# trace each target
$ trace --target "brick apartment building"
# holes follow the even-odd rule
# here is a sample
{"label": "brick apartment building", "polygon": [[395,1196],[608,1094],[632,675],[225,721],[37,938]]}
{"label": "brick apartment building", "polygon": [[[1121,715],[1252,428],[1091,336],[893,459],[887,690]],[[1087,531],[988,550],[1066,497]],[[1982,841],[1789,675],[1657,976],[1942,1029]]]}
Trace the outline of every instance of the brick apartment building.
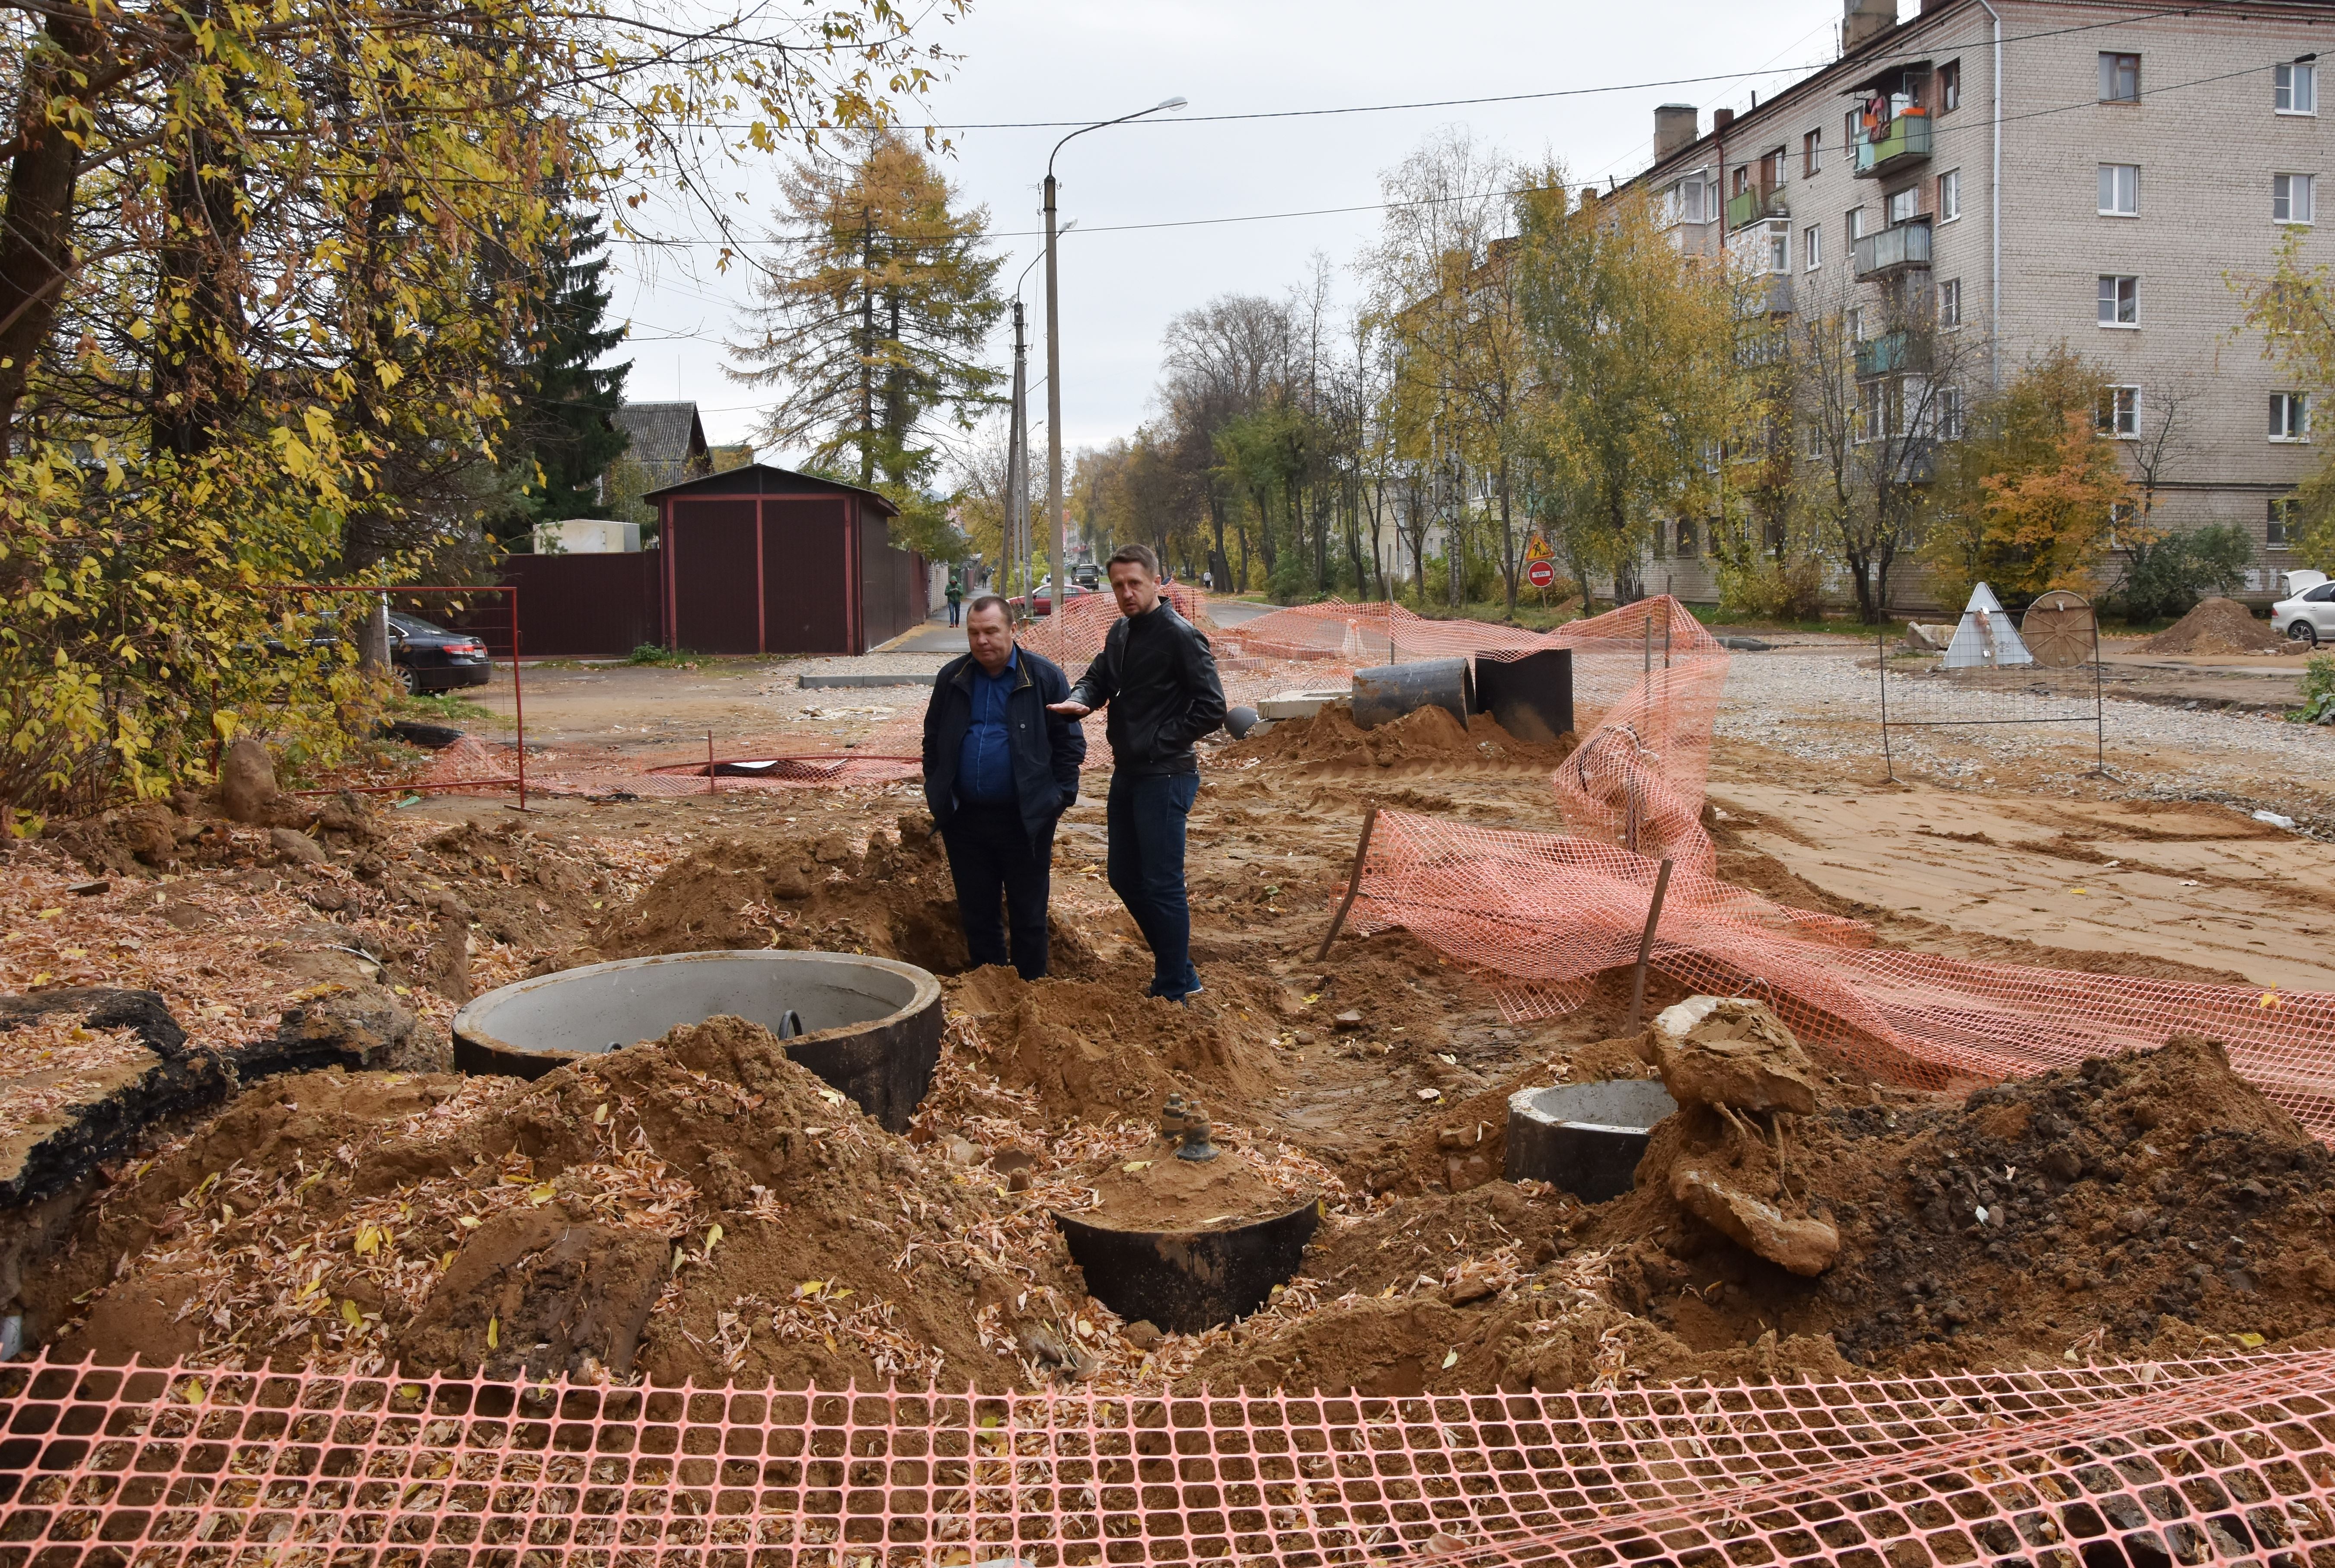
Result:
{"label": "brick apartment building", "polygon": [[[1901,22],[1891,0],[1846,0],[1841,59],[1742,114],[1716,111],[1707,130],[1691,105],[1657,109],[1654,167],[1633,182],[1659,204],[1678,244],[1701,255],[1734,254],[1768,273],[1766,305],[1776,314],[1858,307],[1877,321],[1883,287],[1924,291],[1969,399],[2011,380],[2029,359],[2062,341],[2104,369],[2116,387],[2106,434],[2141,446],[2175,412],[2175,441],[2161,473],[2154,519],[2169,528],[2243,525],[2257,545],[2253,596],[2268,597],[2289,565],[2280,505],[2335,436],[2335,409],[2315,421],[2311,397],[2262,357],[2260,335],[2243,333],[2232,278],[2265,274],[2284,236],[2300,232],[2308,265],[2328,255],[2314,225],[2330,145],[2317,53],[2335,42],[2335,3],[2208,3],[2173,12],[2094,0],[1930,0]],[[1694,600],[1717,597],[1702,526],[1671,518],[1647,581]],[[1890,597],[1906,608],[1933,603],[1918,568],[1900,561]],[[1856,356],[1861,373],[1905,374],[1880,344]]]}

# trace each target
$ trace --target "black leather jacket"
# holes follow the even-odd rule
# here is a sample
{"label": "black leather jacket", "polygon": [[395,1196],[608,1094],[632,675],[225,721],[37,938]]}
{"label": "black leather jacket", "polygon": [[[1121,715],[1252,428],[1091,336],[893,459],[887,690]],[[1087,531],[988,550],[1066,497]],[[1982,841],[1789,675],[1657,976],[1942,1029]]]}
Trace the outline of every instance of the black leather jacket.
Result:
{"label": "black leather jacket", "polygon": [[1196,772],[1193,743],[1222,726],[1227,705],[1206,639],[1163,598],[1150,612],[1114,622],[1100,652],[1069,694],[1071,700],[1091,709],[1108,707],[1106,732],[1117,770],[1139,777]]}

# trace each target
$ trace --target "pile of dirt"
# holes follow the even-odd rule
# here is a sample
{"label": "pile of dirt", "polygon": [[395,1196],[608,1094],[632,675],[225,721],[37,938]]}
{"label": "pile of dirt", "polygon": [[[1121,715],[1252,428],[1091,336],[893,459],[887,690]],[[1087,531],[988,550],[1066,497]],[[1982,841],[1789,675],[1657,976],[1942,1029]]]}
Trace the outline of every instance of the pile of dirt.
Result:
{"label": "pile of dirt", "polygon": [[1296,1203],[1254,1168],[1247,1156],[1236,1147],[1220,1147],[1215,1159],[1198,1163],[1177,1157],[1176,1143],[1162,1139],[1123,1158],[1116,1155],[1088,1176],[1100,1203],[1080,1217],[1105,1228],[1135,1231],[1187,1232],[1227,1228],[1288,1213]]}
{"label": "pile of dirt", "polygon": [[1764,1111],[1713,1089],[1657,1129],[1633,1192],[1600,1211],[1582,1239],[1615,1249],[1615,1302],[1647,1312],[1685,1341],[1705,1349],[1746,1342],[1768,1327],[1830,1337],[1852,1362],[1925,1369],[2059,1360],[2072,1348],[2105,1355],[2195,1346],[2204,1334],[2281,1340],[2335,1325],[2335,1264],[2325,1197],[2335,1158],[2233,1071],[2217,1043],[2185,1037],[2158,1049],[1978,1090],[1960,1104],[1933,1098],[1849,1106],[1806,1082],[1778,1090]]}
{"label": "pile of dirt", "polygon": [[2139,644],[2143,653],[2171,654],[2232,654],[2275,651],[2284,646],[2284,641],[2267,622],[2257,620],[2245,605],[2231,598],[2207,597],[2170,627]]}
{"label": "pile of dirt", "polygon": [[1135,993],[1123,984],[1051,978],[1027,982],[1011,969],[989,966],[973,973],[956,992],[954,1003],[967,1015],[985,1068],[1011,1088],[1034,1092],[1044,1113],[1055,1119],[1109,1124],[1125,1118],[1149,1120],[1170,1093],[1196,1095],[1206,1103],[1253,1102],[1271,1091],[1264,1065],[1252,1061],[1221,1015]]}
{"label": "pile of dirt", "polygon": [[[897,959],[939,973],[962,972],[969,962],[945,852],[927,817],[916,812],[898,818],[898,837],[877,829],[861,847],[839,831],[808,838],[784,835],[732,839],[694,851],[672,866],[635,899],[606,916],[592,934],[599,957],[610,959],[714,949],[772,949],[860,953]],[[1050,958],[1055,973],[1088,973],[1096,963],[1092,945],[1058,912],[1050,919]]]}
{"label": "pile of dirt", "polygon": [[1361,1217],[1332,1216],[1284,1298],[1197,1360],[1187,1384],[1387,1393],[1663,1382],[1690,1378],[1840,1378],[1857,1366],[1911,1370],[2065,1365],[2069,1357],[2163,1356],[2320,1338],[2335,1326],[2335,1158],[2231,1070],[2219,1046],[2195,1038],[1974,1092],[1966,1099],[1834,1084],[1760,1009],[1747,1005],[1710,1020],[1702,1040],[1611,1041],[1612,1051],[1661,1057],[1684,1108],[1658,1128],[1632,1193],[1593,1209],[1550,1189],[1493,1181],[1455,1195],[1430,1192]]}
{"label": "pile of dirt", "polygon": [[1488,763],[1553,767],[1572,751],[1578,740],[1569,733],[1550,743],[1532,744],[1512,736],[1487,714],[1473,714],[1464,728],[1446,709],[1424,707],[1367,731],[1355,725],[1350,708],[1332,704],[1312,717],[1279,721],[1260,735],[1223,749],[1226,760],[1254,760],[1302,766],[1314,771],[1360,768],[1449,770],[1455,764]]}
{"label": "pile of dirt", "polygon": [[789,1057],[767,1030],[719,1017],[526,1084],[518,1080],[331,1072],[279,1080],[247,1094],[218,1119],[135,1172],[85,1217],[60,1263],[27,1292],[38,1332],[67,1317],[61,1348],[106,1358],[194,1356],[233,1364],[303,1360],[356,1368],[484,1369],[492,1376],[644,1374],[653,1379],[837,1384],[974,1379],[993,1388],[1018,1380],[1015,1313],[1040,1286],[1052,1301],[1079,1296],[1057,1249],[1008,1244],[991,1188],[890,1136]]}

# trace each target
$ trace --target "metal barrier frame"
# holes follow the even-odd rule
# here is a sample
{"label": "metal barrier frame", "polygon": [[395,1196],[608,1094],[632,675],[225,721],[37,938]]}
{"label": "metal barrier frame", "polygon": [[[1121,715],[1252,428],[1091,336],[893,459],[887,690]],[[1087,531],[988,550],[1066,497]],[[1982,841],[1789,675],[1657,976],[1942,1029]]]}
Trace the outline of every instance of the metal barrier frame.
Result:
{"label": "metal barrier frame", "polygon": [[344,792],[392,794],[398,793],[447,792],[478,788],[516,786],[518,809],[527,810],[526,754],[518,586],[415,586],[272,584],[261,586],[259,592],[373,595],[429,594],[504,595],[509,606],[511,645],[510,665],[514,686],[514,702],[516,772],[510,775],[442,782],[389,785],[352,785],[290,791],[294,795],[325,795]]}

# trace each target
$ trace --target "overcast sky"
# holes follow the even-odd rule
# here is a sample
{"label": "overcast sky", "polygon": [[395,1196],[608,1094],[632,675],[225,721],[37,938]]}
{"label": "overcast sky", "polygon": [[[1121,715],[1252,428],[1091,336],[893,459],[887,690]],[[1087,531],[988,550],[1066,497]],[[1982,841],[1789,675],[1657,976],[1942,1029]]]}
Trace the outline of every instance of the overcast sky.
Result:
{"label": "overcast sky", "polygon": [[[1279,294],[1299,281],[1317,250],[1342,270],[1377,228],[1371,210],[1187,227],[1112,228],[1373,204],[1380,177],[1441,124],[1458,124],[1519,158],[1557,157],[1579,178],[1628,177],[1649,161],[1653,105],[1678,101],[1739,110],[1836,53],[1838,0],[1682,0],[1635,5],[1483,0],[1467,6],[1346,0],[977,0],[965,20],[928,32],[960,57],[929,102],[939,124],[1108,119],[1180,93],[1189,109],[1080,137],[1060,157],[1061,218],[1080,227],[1061,243],[1065,440],[1072,450],[1129,432],[1147,415],[1164,324],[1177,313],[1223,292]],[[637,401],[695,398],[715,443],[745,440],[756,423],[757,393],[722,377],[723,340],[748,290],[743,273],[714,274],[708,252],[618,247],[615,315],[634,324],[629,394]],[[955,129],[948,172],[968,202],[988,207],[1008,289],[1025,261],[1039,255],[1039,185],[1060,129]],[[1215,123],[1201,117],[1574,91],[1636,83],[1674,83],[1505,103]],[[1033,325],[1042,331],[1042,265],[1028,283]],[[750,189],[765,208],[776,177],[763,170]],[[1042,341],[1032,344],[1032,382],[1043,373]]]}

